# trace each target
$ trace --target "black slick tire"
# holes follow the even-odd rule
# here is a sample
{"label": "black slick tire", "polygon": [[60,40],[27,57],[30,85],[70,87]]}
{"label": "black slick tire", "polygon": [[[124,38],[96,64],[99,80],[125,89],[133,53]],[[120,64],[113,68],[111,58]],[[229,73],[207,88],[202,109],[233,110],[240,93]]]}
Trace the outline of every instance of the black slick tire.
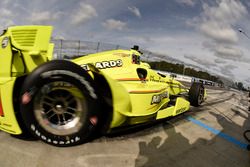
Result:
{"label": "black slick tire", "polygon": [[204,87],[202,83],[194,82],[193,82],[189,90],[189,101],[191,105],[197,107],[201,105],[201,104],[204,100]]}
{"label": "black slick tire", "polygon": [[77,145],[89,141],[96,131],[96,127],[100,126],[99,123],[99,114],[101,107],[99,98],[95,88],[96,87],[94,82],[87,72],[77,65],[71,62],[63,60],[54,60],[40,66],[36,69],[25,79],[21,92],[20,104],[21,115],[25,125],[32,134],[41,140],[51,145],[62,147]]}

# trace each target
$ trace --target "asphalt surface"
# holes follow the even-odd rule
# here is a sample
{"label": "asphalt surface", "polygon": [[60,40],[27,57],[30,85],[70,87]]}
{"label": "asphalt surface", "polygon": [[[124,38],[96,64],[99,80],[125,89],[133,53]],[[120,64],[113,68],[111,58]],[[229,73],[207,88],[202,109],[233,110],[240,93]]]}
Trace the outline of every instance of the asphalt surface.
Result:
{"label": "asphalt surface", "polygon": [[188,112],[179,116],[139,130],[137,129],[129,133],[117,134],[111,137],[102,137],[91,142],[78,146],[66,148],[59,148],[51,146],[39,141],[27,141],[14,138],[4,132],[0,132],[0,167],[54,167],[58,166],[63,167],[132,167],[149,167],[153,166],[162,167],[181,167],[185,166],[192,167],[219,167],[223,166],[228,167],[250,167],[250,152],[244,148],[247,142],[243,137],[243,131],[250,128],[250,114],[248,107],[247,95],[241,92],[236,91],[216,90],[209,90],[207,101],[199,108],[193,108]]}

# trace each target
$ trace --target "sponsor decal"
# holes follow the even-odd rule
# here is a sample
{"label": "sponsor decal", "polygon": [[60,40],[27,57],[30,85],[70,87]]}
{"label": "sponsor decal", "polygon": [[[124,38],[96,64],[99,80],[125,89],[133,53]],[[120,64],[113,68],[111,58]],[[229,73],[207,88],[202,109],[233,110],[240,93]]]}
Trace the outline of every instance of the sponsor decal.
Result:
{"label": "sponsor decal", "polygon": [[48,142],[49,143],[58,144],[60,145],[73,143],[78,142],[80,139],[80,137],[76,136],[77,137],[70,138],[66,141],[63,141],[53,140],[49,138],[44,135],[37,129],[36,128],[34,124],[31,124],[31,127],[30,127],[32,131],[34,131],[35,134],[43,140]]}
{"label": "sponsor decal", "polygon": [[186,107],[182,108],[181,108],[177,110],[176,109],[176,114],[179,114],[184,112],[185,110],[186,112]]}
{"label": "sponsor decal", "polygon": [[155,82],[160,82],[165,83],[165,81],[160,79],[162,78],[160,77],[158,77],[158,78],[154,76],[150,76],[150,81]]}
{"label": "sponsor decal", "polygon": [[90,85],[88,81],[87,81],[81,76],[77,74],[70,71],[62,70],[55,70],[53,71],[49,71],[41,74],[41,77],[44,78],[50,78],[51,76],[61,74],[70,76],[78,80],[84,85],[85,85],[87,90],[88,90],[91,97],[95,99],[97,99],[97,95],[95,93],[94,88]]}
{"label": "sponsor decal", "polygon": [[4,123],[0,125],[5,126],[11,128],[13,126],[10,124]]}
{"label": "sponsor decal", "polygon": [[117,67],[121,67],[123,64],[122,60],[118,59],[118,60],[105,61],[101,62],[96,62],[95,66],[97,67],[95,68],[101,69],[112,68]]}
{"label": "sponsor decal", "polygon": [[130,55],[131,54],[123,53],[114,53],[113,55],[119,56],[122,57],[129,57]]}
{"label": "sponsor decal", "polygon": [[[105,69],[109,68],[122,67],[123,65],[123,64],[122,60],[118,59],[119,60],[113,60],[107,61],[97,62],[95,63],[95,67],[99,69]],[[90,70],[87,64],[84,64],[80,66],[85,70],[88,71]]]}
{"label": "sponsor decal", "polygon": [[151,106],[153,104],[157,104],[161,102],[163,100],[161,99],[168,98],[168,92],[166,92],[158,95],[155,95],[153,96],[151,102]]}
{"label": "sponsor decal", "polygon": [[84,70],[89,71],[90,69],[88,65],[86,64],[84,64],[80,66],[84,69]]}
{"label": "sponsor decal", "polygon": [[7,37],[5,37],[2,41],[2,48],[6,48],[7,47],[9,42],[9,38]]}
{"label": "sponsor decal", "polygon": [[[53,83],[53,87],[60,87],[67,88],[71,88],[74,86],[72,84],[65,82],[55,82],[57,83]],[[49,89],[48,93],[50,91]]]}

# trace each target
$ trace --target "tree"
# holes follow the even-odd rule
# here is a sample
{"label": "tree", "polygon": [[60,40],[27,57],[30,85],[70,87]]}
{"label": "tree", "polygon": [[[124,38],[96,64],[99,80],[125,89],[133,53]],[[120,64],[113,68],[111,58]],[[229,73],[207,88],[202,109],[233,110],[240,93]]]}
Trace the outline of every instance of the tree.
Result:
{"label": "tree", "polygon": [[244,90],[244,86],[242,82],[237,82],[236,85],[239,90]]}
{"label": "tree", "polygon": [[192,76],[190,77],[195,77],[208,80],[219,83],[223,85],[223,82],[217,77],[209,74],[209,73],[201,71],[196,71],[195,69],[188,67],[186,67],[182,64],[176,64],[168,62],[162,61],[158,62],[146,62],[149,63],[152,69],[160,70],[165,71],[171,72],[179,74],[183,74],[184,68],[185,70],[185,75]]}

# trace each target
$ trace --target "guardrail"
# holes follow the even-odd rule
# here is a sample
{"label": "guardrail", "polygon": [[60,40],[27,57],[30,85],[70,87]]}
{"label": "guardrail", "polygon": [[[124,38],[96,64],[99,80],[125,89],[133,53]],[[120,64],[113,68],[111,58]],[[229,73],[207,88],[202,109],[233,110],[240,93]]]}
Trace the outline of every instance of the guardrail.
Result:
{"label": "guardrail", "polygon": [[176,73],[172,73],[164,71],[161,71],[157,70],[158,72],[171,77],[171,76],[175,78],[176,80],[189,83],[196,82],[202,82],[204,85],[213,86],[221,87],[221,85],[215,82],[199,78],[189,76],[177,74]]}

